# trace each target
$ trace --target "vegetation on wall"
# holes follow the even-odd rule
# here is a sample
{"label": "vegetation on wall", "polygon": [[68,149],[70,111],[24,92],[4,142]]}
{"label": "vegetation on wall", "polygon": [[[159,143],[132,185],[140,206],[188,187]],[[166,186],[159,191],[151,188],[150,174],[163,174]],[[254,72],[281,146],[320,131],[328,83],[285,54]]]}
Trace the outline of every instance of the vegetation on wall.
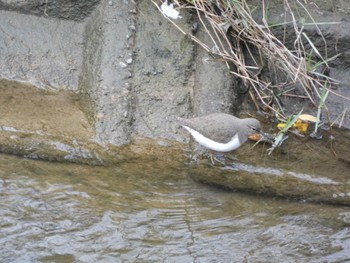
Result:
{"label": "vegetation on wall", "polygon": [[[216,59],[223,60],[227,65],[228,70],[234,75],[240,78],[249,91],[250,96],[258,110],[287,123],[286,127],[293,127],[293,123],[288,123],[291,119],[294,123],[297,119],[287,115],[280,101],[281,96],[289,96],[307,100],[318,109],[318,118],[315,118],[316,124],[315,135],[320,121],[319,116],[321,109],[325,109],[325,102],[329,93],[338,94],[330,87],[337,85],[337,81],[329,77],[329,62],[333,60],[338,56],[328,57],[327,50],[327,43],[317,23],[301,1],[284,1],[284,22],[276,24],[269,23],[269,9],[266,1],[257,1],[260,6],[252,5],[247,0],[175,0],[171,3],[151,0],[164,15],[179,31],[188,36]],[[176,23],[176,19],[180,18],[179,12],[183,9],[189,9],[197,15],[200,24],[211,39],[210,45],[195,36],[195,32],[186,32]],[[287,46],[284,41],[276,37],[272,30],[277,27],[294,32],[287,34],[295,36],[293,40],[293,47]],[[308,35],[304,27],[308,26],[313,26],[317,32],[323,43],[322,50],[319,50]],[[272,80],[261,78],[263,71],[271,71],[278,77]],[[299,9],[307,16],[299,17],[295,14]],[[292,91],[298,88],[298,92]],[[255,17],[260,17],[258,21]],[[298,112],[303,110],[298,108]]]}

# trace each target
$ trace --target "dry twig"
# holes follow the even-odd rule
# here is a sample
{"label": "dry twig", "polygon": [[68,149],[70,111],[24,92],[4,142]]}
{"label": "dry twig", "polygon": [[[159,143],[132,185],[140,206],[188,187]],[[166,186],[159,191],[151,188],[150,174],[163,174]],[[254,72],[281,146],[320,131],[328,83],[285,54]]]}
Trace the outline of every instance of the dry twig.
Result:
{"label": "dry twig", "polygon": [[[266,0],[262,0],[263,19],[261,24],[257,23],[246,0],[229,1],[225,0],[189,0],[185,1],[173,0],[175,4],[181,8],[192,9],[197,13],[200,22],[211,40],[210,46],[202,41],[192,34],[184,31],[172,20],[167,18],[179,31],[188,36],[208,52],[226,61],[231,73],[241,79],[246,86],[250,88],[250,94],[255,102],[264,110],[269,110],[284,119],[283,110],[279,105],[278,98],[274,93],[274,89],[280,90],[280,94],[287,93],[284,89],[296,84],[300,85],[303,89],[306,97],[316,106],[321,97],[319,90],[324,86],[326,82],[332,85],[335,81],[326,75],[318,73],[314,74],[308,68],[307,59],[313,51],[321,60],[323,64],[327,65],[327,57],[324,59],[304,31],[304,24],[296,19],[288,0],[284,0],[286,12],[291,16],[293,28],[296,36],[294,43],[294,50],[288,49],[272,32],[266,19],[267,15]],[[267,61],[284,74],[286,81],[279,83],[264,82],[260,77],[261,70],[265,66],[262,61]],[[322,37],[325,47],[325,53],[327,56],[327,48],[326,41],[312,16],[301,2],[297,0],[296,4],[304,9]],[[313,50],[308,52],[304,46],[303,39],[308,41]],[[258,52],[261,59],[257,62],[253,54],[252,47]],[[254,65],[248,65],[247,58],[247,52],[249,55],[249,59],[253,61]],[[159,4],[152,0],[159,10]],[[337,95],[333,90],[329,91]]]}

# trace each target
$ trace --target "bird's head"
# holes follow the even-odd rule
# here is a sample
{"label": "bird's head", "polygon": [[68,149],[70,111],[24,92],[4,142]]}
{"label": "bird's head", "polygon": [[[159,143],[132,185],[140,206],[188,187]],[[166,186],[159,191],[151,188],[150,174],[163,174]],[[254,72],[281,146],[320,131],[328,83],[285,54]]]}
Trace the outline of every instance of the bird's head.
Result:
{"label": "bird's head", "polygon": [[248,132],[247,130],[248,135],[259,133],[261,132],[261,125],[259,121],[257,119],[253,118],[246,118],[248,119],[244,119],[246,123],[246,127],[248,128]]}

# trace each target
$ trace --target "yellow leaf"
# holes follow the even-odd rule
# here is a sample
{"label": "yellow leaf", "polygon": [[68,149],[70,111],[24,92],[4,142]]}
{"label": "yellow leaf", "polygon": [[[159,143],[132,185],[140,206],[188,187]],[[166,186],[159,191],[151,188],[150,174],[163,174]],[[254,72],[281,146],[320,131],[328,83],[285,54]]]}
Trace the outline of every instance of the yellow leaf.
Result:
{"label": "yellow leaf", "polygon": [[307,132],[308,128],[308,123],[307,121],[303,121],[300,119],[299,119],[293,124],[295,125],[293,125],[295,129],[297,129],[300,133],[304,133]]}
{"label": "yellow leaf", "polygon": [[[304,133],[307,132],[308,128],[309,125],[307,121],[303,121],[300,119],[299,119],[293,124],[293,128],[297,129],[300,133]],[[277,128],[280,130],[284,128],[287,125],[284,123],[279,123],[278,125],[277,123]]]}
{"label": "yellow leaf", "polygon": [[277,126],[277,128],[281,130],[282,129],[284,128],[286,124],[284,123],[279,123]]}

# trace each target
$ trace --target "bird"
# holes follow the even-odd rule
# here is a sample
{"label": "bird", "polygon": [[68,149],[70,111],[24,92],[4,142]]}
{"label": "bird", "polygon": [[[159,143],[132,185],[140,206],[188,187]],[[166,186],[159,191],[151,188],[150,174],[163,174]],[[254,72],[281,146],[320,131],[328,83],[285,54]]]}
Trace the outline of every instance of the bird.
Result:
{"label": "bird", "polygon": [[238,148],[248,140],[249,136],[260,132],[261,126],[259,120],[252,118],[247,118],[241,119],[229,114],[223,113],[214,113],[204,116],[187,119],[179,117],[177,119],[180,125],[190,133],[199,144],[213,151],[224,153],[236,150]]}

